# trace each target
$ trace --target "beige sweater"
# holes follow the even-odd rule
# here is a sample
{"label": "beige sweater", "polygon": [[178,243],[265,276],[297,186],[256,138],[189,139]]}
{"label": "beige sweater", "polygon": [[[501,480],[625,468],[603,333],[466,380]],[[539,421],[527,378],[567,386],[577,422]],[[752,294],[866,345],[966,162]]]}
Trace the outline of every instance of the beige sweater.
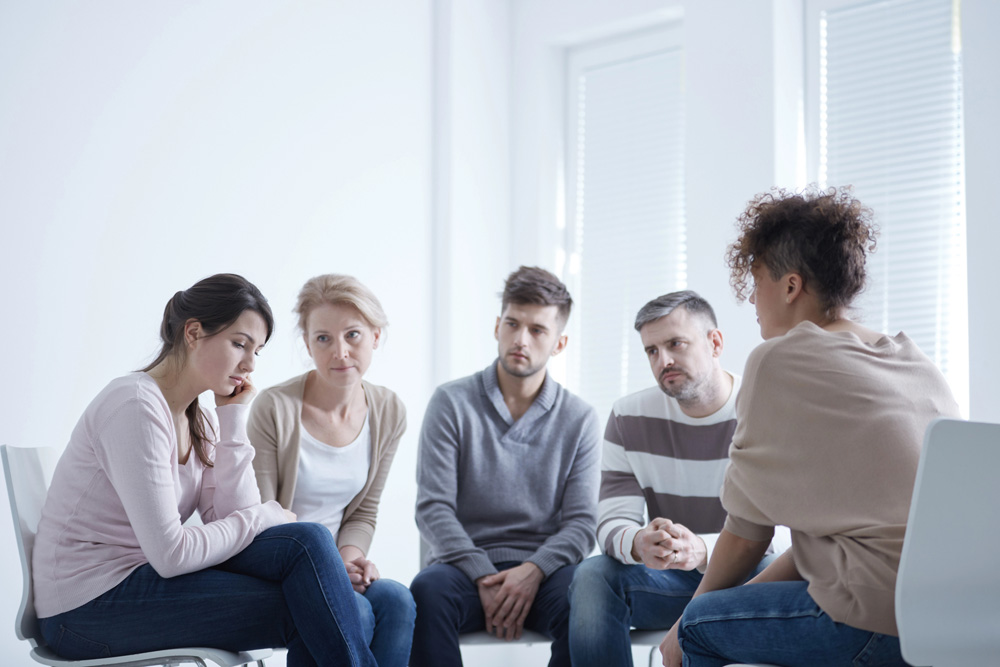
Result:
{"label": "beige sweater", "polygon": [[[253,464],[262,502],[275,499],[286,509],[290,509],[294,495],[299,461],[302,403],[307,373],[263,391],[253,402],[247,428],[251,443],[256,451]],[[346,507],[337,540],[338,549],[351,544],[367,555],[374,533],[379,500],[400,439],[406,427],[405,407],[395,393],[383,387],[362,381],[369,412],[369,423],[372,445],[371,465],[363,488]]]}
{"label": "beige sweater", "polygon": [[828,332],[807,321],[785,335],[762,343],[749,357],[737,406],[737,426],[730,453],[731,463],[723,486],[722,501],[729,514],[725,529],[745,539],[768,541],[776,524],[791,527],[795,563],[814,601],[835,621],[868,631],[897,635],[894,606],[895,582],[924,431],[934,417],[958,417],[959,409],[941,373],[904,333],[869,345],[850,332]]}

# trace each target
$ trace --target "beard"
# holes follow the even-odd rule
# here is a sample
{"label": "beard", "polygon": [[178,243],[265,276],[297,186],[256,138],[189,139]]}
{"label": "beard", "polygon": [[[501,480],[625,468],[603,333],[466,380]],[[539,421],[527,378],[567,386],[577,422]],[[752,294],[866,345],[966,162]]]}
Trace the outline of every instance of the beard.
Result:
{"label": "beard", "polygon": [[[696,378],[691,376],[686,370],[674,367],[664,372],[659,380],[658,385],[663,392],[670,397],[675,399],[682,403],[703,398],[706,388],[711,376],[707,374]],[[661,377],[667,372],[679,372],[683,374],[685,379],[680,382],[676,381],[671,385],[667,385]]]}
{"label": "beard", "polygon": [[545,368],[545,362],[538,365],[532,365],[530,358],[527,358],[527,364],[522,366],[516,366],[512,364],[508,358],[509,352],[500,357],[500,365],[506,373],[514,377],[524,378],[532,376]]}

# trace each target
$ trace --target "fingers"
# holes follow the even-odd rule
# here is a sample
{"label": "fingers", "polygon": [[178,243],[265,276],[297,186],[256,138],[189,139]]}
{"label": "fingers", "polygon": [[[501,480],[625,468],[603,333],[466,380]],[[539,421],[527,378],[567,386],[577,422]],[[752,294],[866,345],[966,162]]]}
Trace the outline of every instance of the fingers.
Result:
{"label": "fingers", "polygon": [[378,579],[380,575],[374,563],[370,561],[367,561],[364,570],[364,575],[366,583],[370,584],[372,582]]}

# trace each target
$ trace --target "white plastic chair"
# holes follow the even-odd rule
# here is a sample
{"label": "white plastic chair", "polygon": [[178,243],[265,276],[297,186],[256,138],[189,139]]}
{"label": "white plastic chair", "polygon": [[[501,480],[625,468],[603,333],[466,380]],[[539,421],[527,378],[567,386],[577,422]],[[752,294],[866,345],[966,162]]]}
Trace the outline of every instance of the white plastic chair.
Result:
{"label": "white plastic chair", "polygon": [[32,647],[30,656],[37,662],[54,667],[97,667],[101,666],[140,667],[159,665],[170,667],[191,663],[204,667],[209,663],[224,667],[234,667],[251,663],[264,667],[264,659],[272,654],[270,648],[236,653],[214,648],[194,647],[148,652],[124,656],[89,660],[69,660],[61,658],[45,645],[34,609],[31,570],[32,553],[36,531],[51,475],[52,466],[47,464],[55,459],[52,449],[19,448],[2,445],[0,450],[23,577],[23,593],[15,620],[15,631],[19,639],[28,641]]}
{"label": "white plastic chair", "polygon": [[926,432],[912,498],[895,591],[895,605],[902,655],[910,664],[943,667],[996,665],[1000,659],[1000,578],[996,563],[1000,542],[1000,485],[996,480],[1000,465],[1000,425],[940,419],[931,423]]}

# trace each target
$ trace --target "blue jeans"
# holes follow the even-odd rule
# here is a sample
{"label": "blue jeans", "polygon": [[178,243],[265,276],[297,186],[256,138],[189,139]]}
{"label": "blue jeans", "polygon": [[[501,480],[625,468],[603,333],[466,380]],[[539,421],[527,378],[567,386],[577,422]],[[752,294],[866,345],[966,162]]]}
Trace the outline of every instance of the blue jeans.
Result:
{"label": "blue jeans", "polygon": [[[609,665],[623,666],[632,664],[632,652],[629,634],[630,628],[667,631],[681,616],[701,581],[702,575],[696,570],[654,570],[642,565],[626,565],[605,554],[586,559],[578,566],[569,591],[570,607],[570,651],[574,667],[605,667]],[[762,569],[774,558],[768,555],[759,565],[751,577]]]}
{"label": "blue jeans", "polygon": [[288,647],[288,667],[328,665],[377,666],[364,638],[353,591],[329,529],[315,523],[291,523],[265,530],[241,553],[214,567],[167,579],[159,576],[148,563],[137,568],[120,584],[78,608],[40,621],[42,635],[57,654],[70,659],[89,659],[188,646],[207,646],[235,651],[261,648]]}
{"label": "blue jeans", "polygon": [[395,581],[387,579],[377,579],[371,583],[364,594],[354,593],[357,604],[364,636],[367,641],[379,667],[405,667],[408,663],[413,635],[416,609],[413,597],[405,586]]}
{"label": "blue jeans", "polygon": [[[457,568],[446,564],[434,564],[418,573],[410,587],[417,606],[417,619],[410,665],[414,667],[458,667],[462,665],[458,634],[485,630],[485,618],[476,584]],[[553,640],[549,667],[569,667],[568,632],[569,609],[567,592],[575,566],[564,566],[542,581],[523,626],[538,632]],[[493,564],[500,571],[519,565],[519,562],[501,562]]]}
{"label": "blue jeans", "polygon": [[833,621],[812,599],[807,590],[807,582],[775,582],[748,585],[704,594],[692,601],[685,610],[679,629],[679,641],[684,654],[684,667],[721,667],[736,662],[819,667],[906,666],[901,656],[898,637],[866,631]]}

